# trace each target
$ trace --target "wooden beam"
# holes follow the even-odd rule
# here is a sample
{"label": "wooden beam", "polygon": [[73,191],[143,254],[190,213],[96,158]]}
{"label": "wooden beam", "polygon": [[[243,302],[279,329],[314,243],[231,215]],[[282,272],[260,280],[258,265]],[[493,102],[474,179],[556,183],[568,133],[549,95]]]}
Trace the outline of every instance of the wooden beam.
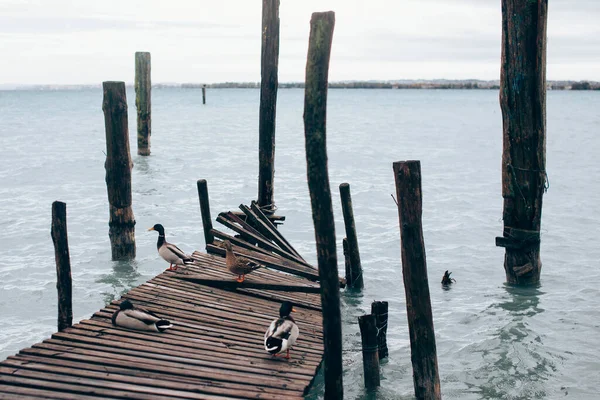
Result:
{"label": "wooden beam", "polygon": [[73,317],[72,306],[72,285],[71,268],[68,242],[66,212],[66,204],[62,202],[56,201],[52,203],[52,216],[51,235],[55,250],[55,255],[57,278],[58,306],[58,331],[61,331],[71,326]]}
{"label": "wooden beam", "polygon": [[175,278],[180,279],[198,284],[205,285],[212,287],[231,290],[240,289],[256,289],[293,292],[308,293],[319,293],[321,287],[317,286],[283,284],[279,284],[256,282],[246,280],[242,282],[237,282],[233,277],[231,280],[211,279],[199,274],[190,274],[188,275],[174,275]]}

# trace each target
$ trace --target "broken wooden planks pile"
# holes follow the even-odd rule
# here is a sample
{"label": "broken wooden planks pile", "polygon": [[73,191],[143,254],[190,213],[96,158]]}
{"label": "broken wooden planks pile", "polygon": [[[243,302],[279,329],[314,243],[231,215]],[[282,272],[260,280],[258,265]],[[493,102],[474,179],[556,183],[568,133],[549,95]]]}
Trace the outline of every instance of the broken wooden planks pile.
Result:
{"label": "broken wooden planks pile", "polygon": [[[166,271],[122,296],[171,321],[175,326],[163,333],[133,331],[113,326],[110,319],[118,304],[117,300],[92,316],[38,344],[26,349],[0,363],[0,399],[11,398],[95,399],[101,398],[156,399],[174,398],[191,399],[256,398],[261,399],[303,398],[321,365],[323,350],[322,317],[319,294],[307,292],[317,290],[316,270],[308,264],[289,246],[289,251],[266,254],[264,235],[255,228],[251,237],[244,231],[249,230],[243,219],[237,219],[226,213],[222,219],[235,221],[232,226],[244,227],[238,233],[247,240],[231,237],[237,252],[266,265],[292,274],[262,268],[249,274],[245,282],[238,284],[226,269],[223,257],[194,252],[195,263],[174,271]],[[277,317],[280,305],[285,300],[293,302],[298,312],[293,315],[300,329],[300,336],[289,361],[271,356],[263,349],[263,336],[270,322]],[[254,240],[265,247],[248,248],[249,240]],[[210,244],[214,254],[223,250],[217,244]],[[194,283],[200,280],[212,281],[212,285]],[[271,285],[272,290],[263,289],[260,285]],[[226,282],[233,282],[236,287],[227,287]],[[277,235],[280,243],[286,243],[282,236]],[[264,223],[272,232],[273,224]]]}

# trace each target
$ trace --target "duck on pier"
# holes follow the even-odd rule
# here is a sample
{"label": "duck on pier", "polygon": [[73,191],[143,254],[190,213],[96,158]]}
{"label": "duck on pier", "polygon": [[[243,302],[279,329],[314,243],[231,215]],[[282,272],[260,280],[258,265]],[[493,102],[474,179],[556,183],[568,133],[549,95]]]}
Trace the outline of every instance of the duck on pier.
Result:
{"label": "duck on pier", "polygon": [[226,252],[226,266],[229,271],[234,274],[238,275],[237,282],[243,282],[245,278],[245,275],[261,267],[260,265],[246,258],[242,257],[236,256],[233,251],[232,245],[227,239],[223,242]]}
{"label": "duck on pier", "polygon": [[179,248],[175,245],[167,242],[165,238],[165,232],[164,227],[160,224],[155,224],[154,226],[148,229],[148,231],[157,231],[159,234],[157,244],[158,253],[163,259],[170,263],[170,267],[166,270],[175,271],[178,265],[184,266],[184,265],[193,263],[193,260],[191,256],[186,254]]}
{"label": "duck on pier", "polygon": [[299,329],[290,313],[296,311],[293,306],[289,301],[284,301],[280,308],[280,318],[273,320],[265,334],[264,339],[264,346],[266,351],[274,356],[286,352],[286,356],[283,357],[290,360],[290,350],[296,342],[299,335]]}
{"label": "duck on pier", "polygon": [[168,320],[163,319],[151,312],[140,307],[136,307],[127,299],[120,303],[119,310],[115,311],[112,316],[112,324],[115,326],[119,326],[131,329],[148,331],[161,332],[173,326]]}

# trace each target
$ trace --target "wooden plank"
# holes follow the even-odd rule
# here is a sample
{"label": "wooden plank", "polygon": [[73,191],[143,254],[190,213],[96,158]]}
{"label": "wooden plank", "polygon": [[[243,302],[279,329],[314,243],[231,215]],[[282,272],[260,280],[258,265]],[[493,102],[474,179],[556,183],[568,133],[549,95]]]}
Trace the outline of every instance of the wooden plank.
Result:
{"label": "wooden plank", "polygon": [[298,292],[307,293],[319,293],[321,289],[317,286],[299,285],[290,285],[254,282],[247,280],[238,283],[236,280],[229,280],[211,279],[201,275],[195,274],[190,274],[188,275],[184,275],[176,276],[176,278],[199,284],[228,290],[245,289],[260,289],[278,291]]}
{"label": "wooden plank", "polygon": [[[286,216],[270,215],[267,217],[274,223],[280,222],[281,223],[286,220]],[[236,215],[242,217],[246,216],[245,215],[244,213],[236,211],[231,211]]]}
{"label": "wooden plank", "polygon": [[[20,400],[39,399],[70,400],[98,400],[99,398],[95,396],[88,396],[80,394],[61,392],[54,390],[51,391],[42,389],[37,389],[20,385],[12,386],[14,385],[3,384],[5,385],[0,385],[0,399],[5,400],[12,400],[16,399]],[[110,397],[106,397],[103,399],[114,399]]]}

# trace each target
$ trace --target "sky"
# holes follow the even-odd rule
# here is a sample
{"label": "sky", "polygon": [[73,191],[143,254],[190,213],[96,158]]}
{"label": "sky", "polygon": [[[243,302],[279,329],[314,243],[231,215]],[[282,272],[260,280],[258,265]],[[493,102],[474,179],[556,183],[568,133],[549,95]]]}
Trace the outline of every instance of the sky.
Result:
{"label": "sky", "polygon": [[[152,83],[260,82],[261,11],[262,1],[255,0],[0,0],[0,84],[97,84],[109,80],[120,80],[131,83],[134,77],[134,52],[150,50],[152,57]],[[330,81],[358,80],[433,79],[499,79],[501,47],[501,0],[281,0],[279,82],[304,81],[310,17],[314,11],[335,11],[336,18],[329,76]],[[600,80],[600,0],[549,0],[547,80]]]}

